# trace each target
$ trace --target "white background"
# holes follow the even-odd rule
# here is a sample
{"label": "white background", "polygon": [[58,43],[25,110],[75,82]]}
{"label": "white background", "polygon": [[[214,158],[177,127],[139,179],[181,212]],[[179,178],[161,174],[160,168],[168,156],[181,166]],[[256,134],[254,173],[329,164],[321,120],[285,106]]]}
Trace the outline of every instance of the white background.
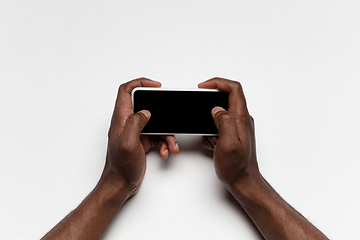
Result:
{"label": "white background", "polygon": [[[359,148],[360,122],[359,108],[360,96],[360,2],[356,0],[273,0],[210,1],[200,0],[185,1],[175,0],[134,1],[0,0],[0,239],[39,239],[82,201],[97,183],[103,167],[107,141],[107,132],[119,84],[143,76],[162,82],[165,88],[196,88],[199,82],[218,76],[240,81],[244,88],[250,112],[255,118],[259,166],[264,176],[285,199],[332,239],[360,239],[358,230],[360,170]],[[201,147],[201,137],[178,137],[181,153],[163,161],[156,150],[148,153],[148,168],[142,188],[134,198],[126,203],[112,223],[103,239],[263,239],[241,208],[229,198],[215,175],[211,155]]]}

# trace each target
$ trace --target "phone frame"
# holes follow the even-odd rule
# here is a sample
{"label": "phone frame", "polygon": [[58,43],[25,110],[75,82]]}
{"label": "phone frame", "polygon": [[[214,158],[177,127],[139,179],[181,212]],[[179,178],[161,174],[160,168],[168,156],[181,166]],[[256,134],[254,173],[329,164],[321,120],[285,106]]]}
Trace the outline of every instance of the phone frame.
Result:
{"label": "phone frame", "polygon": [[[200,88],[196,89],[192,88],[187,89],[185,88],[178,89],[174,88],[163,88],[145,87],[135,87],[132,91],[131,93],[132,109],[134,109],[134,93],[139,90],[160,91],[184,91],[203,92],[223,92],[217,89],[210,89]],[[141,133],[141,135],[181,135],[204,136],[218,136],[218,134],[211,134],[183,133]]]}

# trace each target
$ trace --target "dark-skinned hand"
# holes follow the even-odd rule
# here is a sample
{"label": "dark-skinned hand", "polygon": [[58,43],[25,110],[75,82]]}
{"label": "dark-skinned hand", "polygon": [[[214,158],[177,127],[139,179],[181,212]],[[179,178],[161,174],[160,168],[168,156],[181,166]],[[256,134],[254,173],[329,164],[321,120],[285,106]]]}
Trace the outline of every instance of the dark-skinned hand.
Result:
{"label": "dark-skinned hand", "polygon": [[146,169],[146,158],[145,153],[154,147],[160,148],[160,154],[162,158],[167,159],[169,152],[175,154],[179,154],[179,148],[174,136],[152,136],[140,135],[141,131],[151,117],[151,113],[146,110],[134,113],[132,108],[131,93],[135,87],[161,87],[161,83],[144,78],[139,78],[121,85],[119,89],[108,135],[108,148],[105,167],[103,173],[103,177],[110,177],[121,181],[125,186],[131,192],[131,196],[135,194],[141,185]]}
{"label": "dark-skinned hand", "polygon": [[198,85],[199,88],[219,89],[229,94],[229,107],[227,111],[220,107],[216,107],[212,109],[212,114],[215,123],[219,131],[219,137],[203,137],[203,145],[206,149],[213,150],[214,163],[217,176],[226,187],[230,187],[240,182],[244,178],[256,176],[260,176],[256,156],[255,138],[254,129],[254,122],[248,111],[244,94],[240,83],[238,82],[220,78],[213,78]]}

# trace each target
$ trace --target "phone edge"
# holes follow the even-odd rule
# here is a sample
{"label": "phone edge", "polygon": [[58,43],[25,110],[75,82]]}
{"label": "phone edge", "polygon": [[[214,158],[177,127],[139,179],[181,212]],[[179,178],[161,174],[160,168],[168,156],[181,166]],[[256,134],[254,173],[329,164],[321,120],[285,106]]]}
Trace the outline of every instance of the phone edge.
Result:
{"label": "phone edge", "polygon": [[[217,89],[206,89],[202,88],[194,89],[187,89],[181,88],[183,89],[169,88],[163,88],[143,87],[136,87],[132,90],[131,94],[132,108],[134,111],[134,96],[135,92],[139,90],[143,90],[147,91],[147,90],[166,91],[191,91],[210,92],[223,92]],[[201,136],[218,136],[218,134],[202,134],[182,133],[141,133],[141,135],[182,135]]]}

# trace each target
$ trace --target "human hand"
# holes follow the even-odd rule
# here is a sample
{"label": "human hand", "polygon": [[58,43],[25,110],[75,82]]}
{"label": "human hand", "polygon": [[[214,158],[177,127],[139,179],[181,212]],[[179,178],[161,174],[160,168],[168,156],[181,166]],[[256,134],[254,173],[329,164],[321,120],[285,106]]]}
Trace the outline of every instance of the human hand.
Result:
{"label": "human hand", "polygon": [[260,177],[256,156],[254,125],[254,119],[249,115],[244,94],[240,83],[220,78],[213,78],[198,85],[199,88],[216,88],[229,94],[229,107],[227,111],[220,107],[216,107],[212,109],[212,115],[219,132],[219,137],[203,137],[203,145],[206,149],[213,150],[214,163],[217,176],[222,183],[227,187],[232,187],[237,184],[242,182],[245,178]]}
{"label": "human hand", "polygon": [[174,154],[179,154],[179,148],[174,136],[151,136],[141,135],[139,134],[150,118],[151,114],[147,109],[134,114],[132,107],[131,94],[132,90],[136,87],[160,87],[162,83],[143,78],[139,78],[121,85],[119,89],[111,124],[108,135],[108,148],[105,167],[103,174],[103,178],[109,178],[119,180],[130,192],[133,196],[141,185],[146,169],[146,158],[145,153],[149,151],[152,147],[159,147],[161,157],[165,159],[168,157],[169,151]]}

